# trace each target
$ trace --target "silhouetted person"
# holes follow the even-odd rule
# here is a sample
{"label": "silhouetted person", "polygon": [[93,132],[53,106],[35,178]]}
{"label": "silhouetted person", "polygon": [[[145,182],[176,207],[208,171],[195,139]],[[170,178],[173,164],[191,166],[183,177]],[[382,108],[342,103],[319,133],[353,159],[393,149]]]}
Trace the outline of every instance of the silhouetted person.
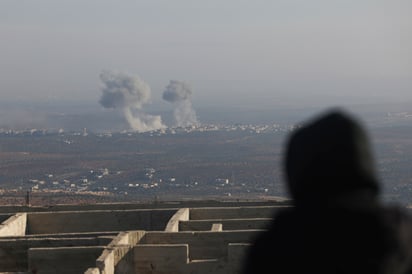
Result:
{"label": "silhouetted person", "polygon": [[351,273],[368,273],[381,274],[412,273],[412,225],[410,217],[400,208],[383,206],[379,199],[379,186],[374,167],[374,163],[367,135],[362,126],[348,114],[339,110],[333,110],[320,116],[293,132],[290,137],[284,161],[288,188],[294,203],[293,207],[279,211],[267,232],[261,233],[252,247],[245,268],[245,273],[312,273],[316,274]]}

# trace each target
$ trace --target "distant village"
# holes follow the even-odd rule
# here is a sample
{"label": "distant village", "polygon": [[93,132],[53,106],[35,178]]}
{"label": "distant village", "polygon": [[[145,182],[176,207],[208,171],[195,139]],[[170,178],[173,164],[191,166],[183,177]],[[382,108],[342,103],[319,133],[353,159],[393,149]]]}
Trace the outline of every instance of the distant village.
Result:
{"label": "distant village", "polygon": [[[75,177],[67,177],[63,179],[51,171],[45,174],[31,178],[19,184],[16,190],[21,191],[57,193],[63,193],[103,195],[132,195],[143,192],[150,193],[154,193],[168,191],[173,191],[177,189],[187,189],[187,191],[203,187],[195,180],[191,181],[179,179],[175,177],[164,174],[159,174],[154,167],[145,167],[143,172],[134,178],[135,182],[126,179],[124,183],[119,183],[123,174],[123,170],[113,170],[106,167],[102,166],[96,169],[91,169],[81,174],[77,173]],[[85,128],[75,132],[67,132],[63,129],[35,129],[15,130],[0,128],[0,137],[24,137],[59,136],[62,141],[64,146],[69,146],[75,144],[77,138],[111,138],[115,136],[124,136],[131,137],[141,135],[148,137],[152,137],[168,135],[190,134],[214,132],[233,132],[246,133],[250,135],[256,135],[268,133],[284,133],[293,130],[294,126],[283,126],[276,124],[265,125],[241,124],[228,125],[206,124],[208,125],[161,129],[142,133],[130,131],[114,132],[100,132],[98,133],[90,132]],[[235,180],[232,175],[227,177],[215,177],[208,182],[208,186],[212,192],[229,197],[232,195],[231,190]],[[265,187],[257,187],[257,191],[267,195],[269,189]],[[244,185],[238,185],[235,187],[244,187]]]}
{"label": "distant village", "polygon": [[[241,195],[279,196],[286,192],[280,187],[282,178],[276,156],[280,148],[275,148],[287,134],[300,125],[260,124],[203,124],[197,126],[166,128],[144,132],[127,130],[115,132],[110,131],[94,132],[84,128],[74,131],[67,131],[63,129],[46,129],[36,128],[19,130],[7,128],[0,128],[0,137],[3,141],[0,147],[3,161],[2,166],[7,172],[0,179],[0,195],[6,192],[29,192],[33,194],[40,193],[108,196],[113,195],[124,197],[140,196],[155,197],[168,194],[207,195],[234,197]],[[378,147],[382,152],[380,163],[381,178],[390,183],[385,190],[392,199],[409,201],[410,186],[408,177],[404,176],[409,170],[411,158],[398,158],[409,153],[407,139],[395,139],[406,143],[382,143]],[[386,114],[386,121],[409,120],[412,116],[407,112]],[[85,161],[84,166],[75,165],[78,152]],[[379,133],[382,138],[393,138],[384,130]],[[136,166],[121,167],[129,161],[135,162]],[[159,160],[156,155],[160,151],[165,154]],[[14,148],[6,147],[7,142],[13,143]],[[107,151],[100,151],[103,147]]]}
{"label": "distant village", "polygon": [[[104,183],[98,182],[105,176],[112,176],[120,175],[121,171],[111,173],[106,167],[95,171],[91,169],[89,174],[85,174],[82,178],[73,181],[67,180],[60,181],[54,180],[53,174],[45,174],[44,178],[38,179],[31,179],[26,182],[26,187],[21,187],[18,189],[22,190],[26,189],[31,192],[45,192],[54,193],[63,192],[67,193],[80,194],[84,193],[88,194],[107,195],[114,194],[123,195],[136,194],[136,192],[147,191],[160,191],[164,188],[195,188],[198,186],[198,182],[194,181],[189,183],[180,181],[173,177],[165,178],[156,178],[156,170],[153,168],[147,168],[143,178],[139,178],[139,183],[127,183],[119,185],[114,185],[110,183]],[[210,184],[216,189],[221,188],[223,192],[226,186],[226,189],[231,182],[231,178],[217,178]],[[231,197],[231,193],[226,191],[222,195]]]}
{"label": "distant village", "polygon": [[[126,130],[119,132],[113,132],[109,131],[94,133],[89,133],[86,127],[78,131],[72,132],[66,132],[63,128],[55,129],[39,129],[35,128],[27,129],[20,129],[20,130],[5,128],[0,128],[0,135],[14,135],[35,136],[39,136],[49,134],[57,134],[71,136],[88,136],[89,134],[93,134],[100,137],[109,137],[115,134],[126,134],[130,136],[137,134],[143,134],[153,136],[157,136],[171,134],[202,132],[227,131],[245,131],[258,134],[261,133],[287,131],[294,128],[293,124],[289,126],[284,126],[277,124],[265,124],[261,125],[247,124],[224,125],[220,124],[204,124],[197,126],[179,127],[169,128],[165,128],[144,132],[140,132],[132,130]],[[67,144],[70,144],[69,139]]]}

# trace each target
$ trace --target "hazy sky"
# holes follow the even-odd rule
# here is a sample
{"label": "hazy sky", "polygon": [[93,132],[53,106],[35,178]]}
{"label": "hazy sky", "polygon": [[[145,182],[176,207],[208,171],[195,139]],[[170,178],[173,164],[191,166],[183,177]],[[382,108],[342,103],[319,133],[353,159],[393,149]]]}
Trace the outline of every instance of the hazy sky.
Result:
{"label": "hazy sky", "polygon": [[4,100],[73,100],[98,101],[101,95],[99,74],[104,69],[137,75],[151,86],[153,101],[161,100],[161,95],[170,80],[185,81],[193,87],[193,101],[199,103],[203,101],[212,102],[238,101],[271,104],[297,97],[302,101],[330,100],[337,103],[348,98],[361,100],[366,97],[371,101],[398,100],[412,100],[412,0],[275,0],[209,0],[205,1],[185,0],[58,0],[2,0],[0,4],[0,94]]}

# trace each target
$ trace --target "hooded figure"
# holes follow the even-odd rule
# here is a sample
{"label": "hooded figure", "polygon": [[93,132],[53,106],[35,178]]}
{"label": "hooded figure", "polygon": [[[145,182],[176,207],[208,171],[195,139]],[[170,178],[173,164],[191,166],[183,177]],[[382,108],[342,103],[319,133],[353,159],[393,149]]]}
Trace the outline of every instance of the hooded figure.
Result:
{"label": "hooded figure", "polygon": [[269,229],[258,236],[251,248],[245,267],[245,273],[311,273],[315,274],[352,273],[392,273],[412,273],[412,221],[401,209],[384,207],[379,200],[379,186],[368,137],[362,126],[351,116],[341,110],[333,110],[318,117],[292,133],[289,139],[284,162],[288,187],[295,206],[277,212]]}

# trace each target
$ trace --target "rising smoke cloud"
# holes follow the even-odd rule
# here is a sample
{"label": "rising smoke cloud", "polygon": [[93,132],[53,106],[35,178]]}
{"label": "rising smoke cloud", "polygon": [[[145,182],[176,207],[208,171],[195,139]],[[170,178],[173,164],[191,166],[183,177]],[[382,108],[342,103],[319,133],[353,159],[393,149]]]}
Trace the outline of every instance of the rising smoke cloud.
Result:
{"label": "rising smoke cloud", "polygon": [[173,111],[176,126],[181,127],[193,126],[198,124],[197,118],[191,102],[192,90],[190,86],[186,83],[180,81],[172,80],[166,87],[163,93],[163,98],[164,100],[174,104],[175,106],[174,113]]}
{"label": "rising smoke cloud", "polygon": [[151,115],[144,113],[142,107],[149,102],[151,91],[149,85],[142,80],[137,76],[133,77],[129,75],[121,73],[115,73],[108,71],[103,71],[100,75],[100,79],[103,84],[102,91],[102,95],[99,102],[103,107],[107,108],[120,109],[123,113],[125,118],[132,129],[138,132],[143,132],[165,128],[159,115]]}

